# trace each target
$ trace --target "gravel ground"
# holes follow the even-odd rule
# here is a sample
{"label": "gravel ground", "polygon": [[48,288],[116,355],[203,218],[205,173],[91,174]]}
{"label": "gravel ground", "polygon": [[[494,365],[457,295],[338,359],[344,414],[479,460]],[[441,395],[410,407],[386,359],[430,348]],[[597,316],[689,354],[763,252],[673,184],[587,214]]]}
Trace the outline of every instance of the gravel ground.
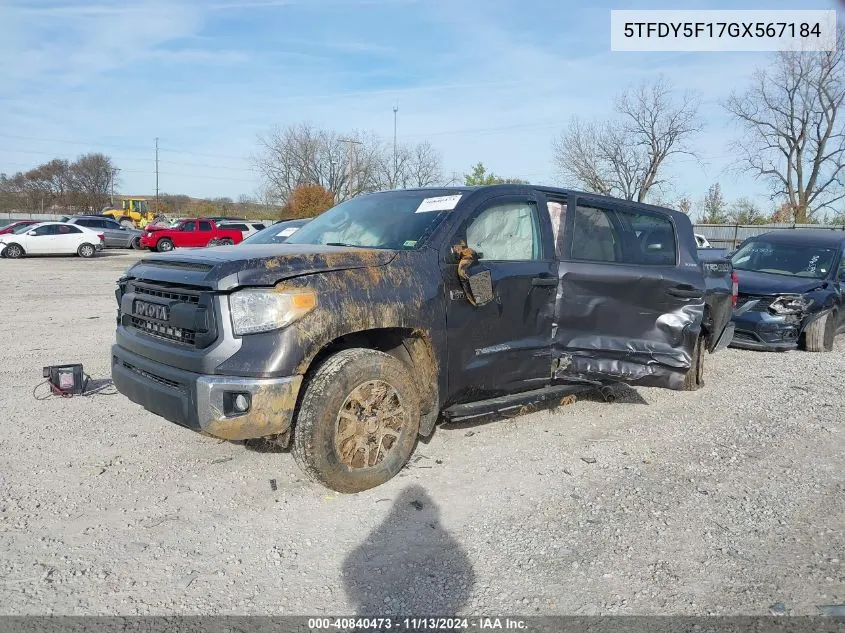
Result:
{"label": "gravel ground", "polygon": [[817,614],[817,605],[845,602],[845,485],[843,451],[845,336],[832,354],[767,354],[729,350],[709,358],[707,387],[694,393],[622,388],[614,405],[587,394],[573,405],[471,428],[439,428],[429,442],[420,444],[410,466],[388,484],[359,495],[340,496],[304,479],[291,456],[201,437],[162,420],[118,395],[37,400],[31,395],[44,365],[81,361],[94,379],[107,379],[114,312],[113,282],[138,254],[110,252],[91,261],[47,258],[0,262],[0,319],[4,334],[0,372],[0,612],[7,614],[455,614],[768,614],[772,610],[795,614]]}

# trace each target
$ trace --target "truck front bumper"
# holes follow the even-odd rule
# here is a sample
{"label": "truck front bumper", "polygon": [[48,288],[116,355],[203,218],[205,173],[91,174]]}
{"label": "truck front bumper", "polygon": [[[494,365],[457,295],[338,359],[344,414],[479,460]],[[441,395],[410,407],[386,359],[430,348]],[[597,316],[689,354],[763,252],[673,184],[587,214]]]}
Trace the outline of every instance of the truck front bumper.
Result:
{"label": "truck front bumper", "polygon": [[[112,345],[112,379],[118,391],[146,409],[170,421],[190,429],[227,440],[242,440],[269,436],[286,432],[291,428],[295,406],[303,376],[268,379],[202,375],[163,365],[132,353],[117,345]],[[244,395],[249,407],[244,413],[234,411],[234,402],[237,395]]]}

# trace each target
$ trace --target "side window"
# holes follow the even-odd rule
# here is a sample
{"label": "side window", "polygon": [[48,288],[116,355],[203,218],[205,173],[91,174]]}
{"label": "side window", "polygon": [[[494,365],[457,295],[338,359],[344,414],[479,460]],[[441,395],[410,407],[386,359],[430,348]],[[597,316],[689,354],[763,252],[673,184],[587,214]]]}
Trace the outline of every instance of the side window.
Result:
{"label": "side window", "polygon": [[190,232],[195,230],[196,222],[184,222],[180,228],[180,231],[185,232]]}
{"label": "side window", "polygon": [[212,229],[210,222],[204,221],[200,221],[199,224],[199,231],[208,232],[210,232]]}
{"label": "side window", "polygon": [[34,235],[39,236],[55,235],[57,233],[56,229],[58,225],[45,225],[38,228],[34,230]]}
{"label": "side window", "polygon": [[104,228],[112,230],[120,230],[120,226],[117,222],[106,220],[105,221],[101,221],[102,223],[102,228]]}
{"label": "side window", "polygon": [[620,219],[625,228],[634,232],[637,237],[637,248],[631,248],[631,257],[625,259],[633,264],[656,265],[676,265],[676,243],[674,227],[670,220],[663,216],[647,214],[637,214],[626,212],[619,212]]}
{"label": "side window", "polygon": [[75,224],[86,227],[91,227],[93,221],[86,219],[80,219],[75,221]]}
{"label": "side window", "polygon": [[588,261],[607,262],[622,262],[622,257],[620,241],[611,221],[610,211],[578,204],[576,208],[572,244],[573,242],[572,255],[573,259]]}
{"label": "side window", "polygon": [[540,258],[541,244],[536,204],[527,201],[496,204],[482,211],[467,227],[466,236],[467,246],[478,253],[480,260],[509,261],[535,260]]}
{"label": "side window", "polygon": [[256,223],[252,225],[255,230],[263,230],[267,227],[262,223]]}
{"label": "side window", "polygon": [[82,232],[78,227],[71,225],[56,225],[57,233],[60,234],[80,233]]}
{"label": "side window", "polygon": [[553,239],[555,246],[555,252],[558,258],[562,256],[563,236],[563,232],[565,228],[567,205],[565,202],[555,201],[549,200],[547,204],[548,211],[552,227],[553,235]]}

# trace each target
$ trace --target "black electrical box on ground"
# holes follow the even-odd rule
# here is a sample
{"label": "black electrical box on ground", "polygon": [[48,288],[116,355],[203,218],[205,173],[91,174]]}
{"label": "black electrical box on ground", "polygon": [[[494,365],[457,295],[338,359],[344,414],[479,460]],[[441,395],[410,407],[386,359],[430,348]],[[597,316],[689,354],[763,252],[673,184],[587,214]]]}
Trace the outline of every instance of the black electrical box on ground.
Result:
{"label": "black electrical box on ground", "polygon": [[80,395],[84,393],[85,383],[83,368],[83,364],[70,364],[66,365],[48,366],[43,368],[43,377],[47,378],[54,392],[58,392],[67,395]]}

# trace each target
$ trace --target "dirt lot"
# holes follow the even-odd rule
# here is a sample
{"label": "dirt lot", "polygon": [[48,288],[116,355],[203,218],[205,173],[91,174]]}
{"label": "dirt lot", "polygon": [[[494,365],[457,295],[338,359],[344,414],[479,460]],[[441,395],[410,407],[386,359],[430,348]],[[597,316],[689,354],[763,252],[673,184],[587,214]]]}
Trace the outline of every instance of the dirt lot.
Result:
{"label": "dirt lot", "polygon": [[845,602],[845,396],[845,336],[833,354],[763,354],[730,350],[708,359],[708,386],[696,393],[619,388],[620,400],[611,406],[589,396],[568,407],[467,429],[438,429],[431,441],[418,447],[413,463],[388,485],[354,496],[340,496],[304,479],[290,456],[204,438],[157,418],[118,395],[36,400],[43,365],[81,361],[94,379],[108,378],[115,309],[112,283],[138,255],[124,251],[85,261],[75,258],[0,261],[0,319],[4,340],[0,370],[0,612],[8,614],[323,613],[768,614],[771,609],[797,614],[817,614],[817,605]]}

